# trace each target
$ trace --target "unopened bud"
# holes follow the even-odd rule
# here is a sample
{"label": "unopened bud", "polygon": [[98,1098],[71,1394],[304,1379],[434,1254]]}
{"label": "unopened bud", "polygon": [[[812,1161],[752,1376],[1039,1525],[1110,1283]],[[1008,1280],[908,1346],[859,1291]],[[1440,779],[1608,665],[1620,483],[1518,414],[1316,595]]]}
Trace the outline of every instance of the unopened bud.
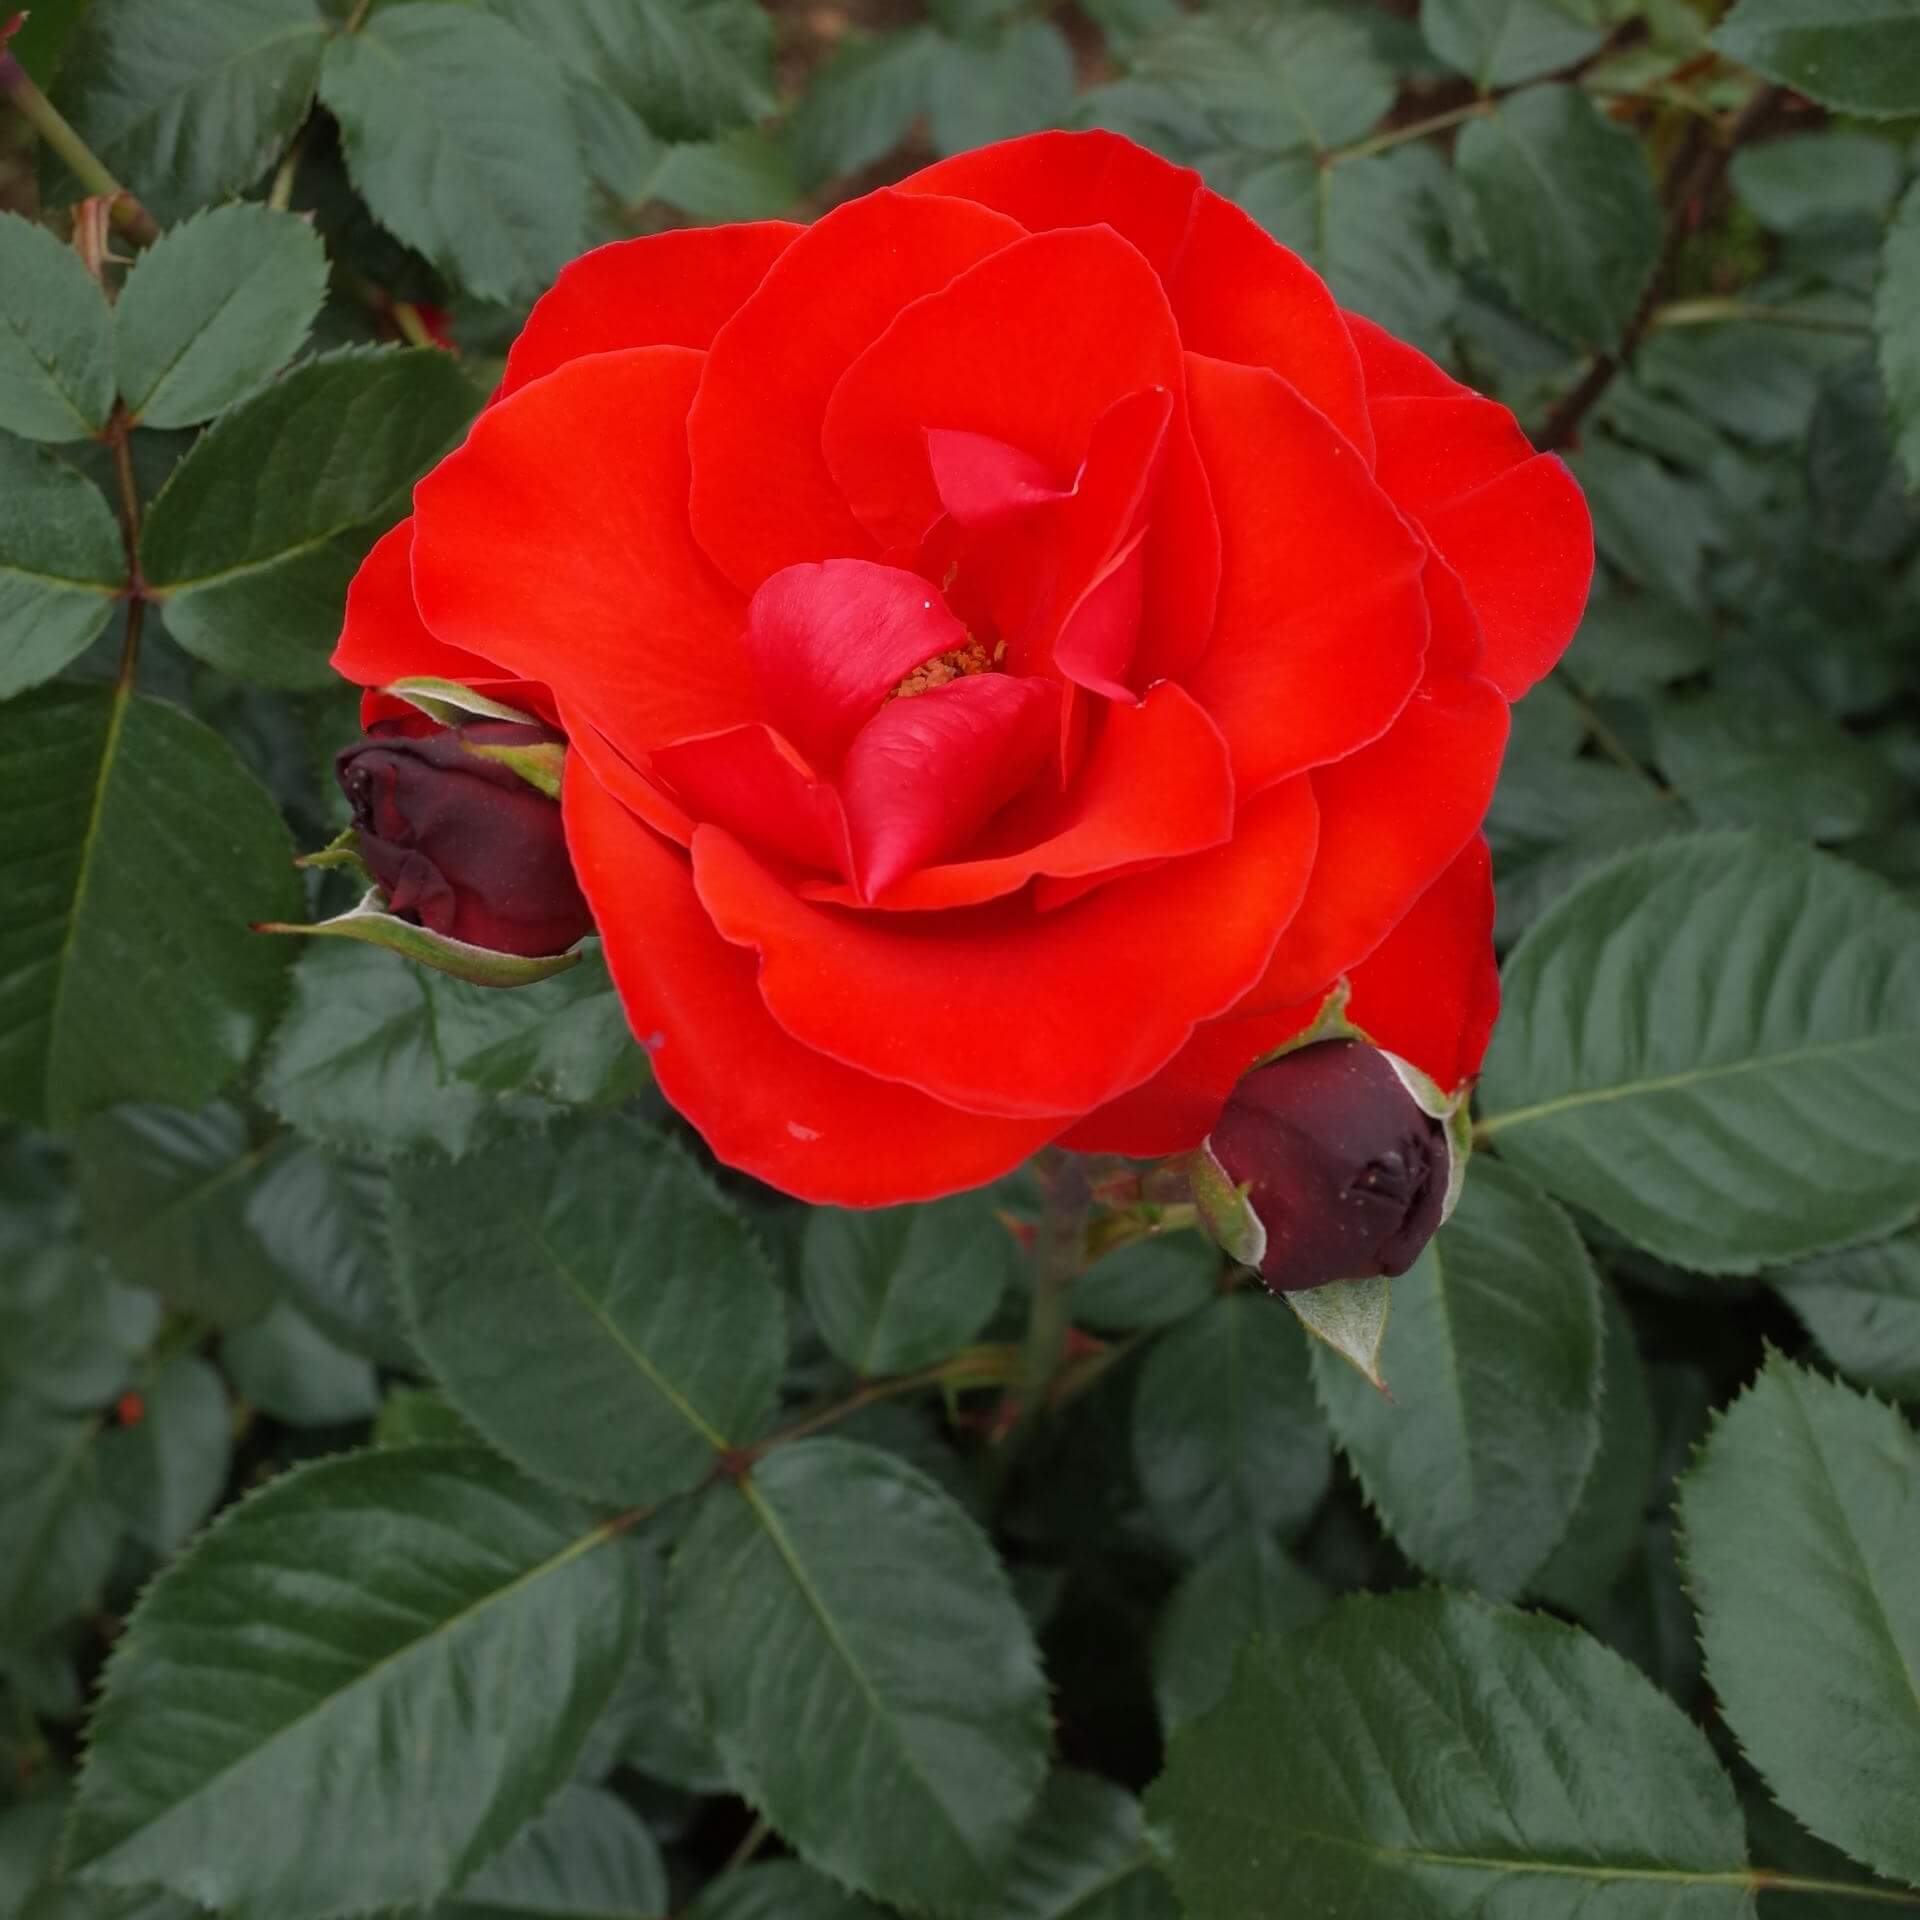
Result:
{"label": "unopened bud", "polygon": [[1266,1242],[1255,1263],[1269,1288],[1286,1293],[1348,1280],[1405,1273],[1443,1219],[1452,1157],[1444,1123],[1423,1110],[1386,1054],[1360,1040],[1338,1039],[1308,1044],[1248,1073],[1234,1089],[1208,1143],[1212,1156],[1264,1229]]}

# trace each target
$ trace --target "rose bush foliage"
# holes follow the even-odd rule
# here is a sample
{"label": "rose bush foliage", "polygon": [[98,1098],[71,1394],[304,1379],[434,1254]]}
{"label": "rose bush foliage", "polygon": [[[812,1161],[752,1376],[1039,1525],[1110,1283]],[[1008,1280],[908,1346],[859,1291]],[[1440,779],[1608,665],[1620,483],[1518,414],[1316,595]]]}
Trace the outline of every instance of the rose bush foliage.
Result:
{"label": "rose bush foliage", "polygon": [[[924,1198],[996,1177],[1044,1144],[1154,1156],[1198,1144],[1242,1070],[1305,1026],[1344,977],[1353,1022],[1451,1088],[1477,1069],[1497,1002],[1484,817],[1516,700],[1557,660],[1581,615],[1592,566],[1588,516],[1564,464],[1531,449],[1511,415],[1335,301],[1318,275],[1195,176],[1112,134],[1042,134],[959,157],[835,209],[807,230],[765,221],[613,243],[568,266],[514,343],[495,399],[356,578],[335,666],[367,687],[436,676],[540,714],[568,733],[567,839],[629,1017],[662,1088],[724,1161],[805,1198],[856,1205]],[[369,720],[406,709],[375,692]]]}

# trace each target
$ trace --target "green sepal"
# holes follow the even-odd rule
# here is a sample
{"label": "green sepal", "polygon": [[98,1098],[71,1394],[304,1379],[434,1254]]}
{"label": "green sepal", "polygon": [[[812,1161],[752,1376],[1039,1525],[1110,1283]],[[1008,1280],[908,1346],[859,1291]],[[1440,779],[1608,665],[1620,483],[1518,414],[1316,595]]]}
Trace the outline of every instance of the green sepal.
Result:
{"label": "green sepal", "polygon": [[1165,1164],[1168,1171],[1177,1171],[1187,1184],[1202,1229],[1234,1261],[1257,1270],[1266,1252],[1268,1236],[1264,1225],[1251,1207],[1248,1187],[1237,1185],[1211,1151],[1210,1142]]}
{"label": "green sepal", "polygon": [[521,746],[477,745],[463,741],[464,750],[471,755],[500,763],[549,798],[559,800],[566,749],[561,741],[550,741]]}
{"label": "green sepal", "polygon": [[437,677],[422,676],[399,679],[379,690],[406,702],[442,726],[457,727],[474,717],[537,726],[544,724],[537,716],[489,698],[457,682]]}
{"label": "green sepal", "polygon": [[354,939],[393,951],[410,960],[479,986],[508,988],[530,985],[574,967],[583,956],[578,947],[553,956],[529,957],[503,953],[450,938],[401,919],[385,911],[384,895],[376,888],[369,891],[355,908],[325,921],[309,924],[273,922],[256,924],[255,932]]}
{"label": "green sepal", "polygon": [[359,848],[359,830],[349,825],[323,848],[311,853],[297,856],[293,864],[303,870],[311,869],[328,870],[340,868],[350,868],[359,874],[371,888],[376,884],[374,876],[362,857]]}
{"label": "green sepal", "polygon": [[1392,1398],[1378,1365],[1391,1310],[1391,1280],[1381,1275],[1342,1281],[1281,1295],[1305,1329],[1353,1366],[1375,1389]]}

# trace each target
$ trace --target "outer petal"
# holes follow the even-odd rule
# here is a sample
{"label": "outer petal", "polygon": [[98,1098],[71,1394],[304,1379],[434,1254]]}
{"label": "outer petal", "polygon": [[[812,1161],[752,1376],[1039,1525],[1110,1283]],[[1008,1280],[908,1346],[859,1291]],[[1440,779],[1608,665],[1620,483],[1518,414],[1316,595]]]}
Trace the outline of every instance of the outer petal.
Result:
{"label": "outer petal", "polygon": [[[1105,877],[1120,869],[1220,846],[1233,832],[1233,786],[1224,743],[1204,713],[1179,685],[1162,682],[1138,705],[1107,705],[1087,758],[1069,792],[1037,809],[1014,809],[988,833],[1011,849],[911,874],[874,903],[893,910],[929,910],[977,905],[1016,891],[1034,876]],[[802,894],[823,904],[858,905],[859,897],[848,887],[804,884]]]}
{"label": "outer petal", "polygon": [[1205,192],[1198,174],[1174,165],[1116,133],[1099,131],[1045,132],[993,144],[935,164],[900,183],[901,192],[949,195],[972,200],[1008,215],[1032,232],[1107,224],[1138,249],[1163,277],[1170,273],[1186,241],[1196,199]]}
{"label": "outer petal", "polygon": [[840,556],[878,556],[879,549],[850,512],[833,483],[820,447],[821,426],[830,394],[844,371],[904,307],[1023,234],[1015,221],[966,202],[880,191],[829,212],[781,255],[755,293],[717,334],[688,427],[693,466],[692,522],[699,541],[720,570],[746,592],[787,564]]}
{"label": "outer petal", "polygon": [[511,350],[496,399],[503,398],[568,361],[588,354],[656,345],[708,348],[717,332],[759,284],[770,265],[804,229],[782,220],[677,230],[603,245],[572,261],[535,305]]}
{"label": "outer petal", "polygon": [[1229,529],[1214,637],[1186,683],[1225,733],[1242,795],[1352,752],[1387,729],[1418,684],[1429,620],[1419,579],[1426,550],[1370,476],[1352,446],[1276,374],[1189,355],[1189,391],[1194,423],[1222,524]]}
{"label": "outer petal", "polygon": [[1311,1024],[1326,997],[1318,994],[1297,1006],[1254,1017],[1229,1017],[1200,1024],[1184,1047],[1153,1077],[1095,1110],[1060,1136],[1060,1144],[1075,1150],[1150,1158],[1185,1151],[1197,1146],[1209,1135],[1234,1085],[1253,1064]]}
{"label": "outer petal", "polygon": [[1358,354],[1370,404],[1387,397],[1456,397],[1473,391],[1454,380],[1431,358],[1362,316],[1348,312],[1343,317]]}
{"label": "outer petal", "polygon": [[1194,222],[1168,289],[1185,346],[1193,352],[1246,365],[1269,368],[1285,379],[1371,462],[1373,443],[1359,358],[1337,303],[1321,278],[1240,209],[1209,190],[1197,203]]}
{"label": "outer petal", "polygon": [[1179,388],[1183,372],[1178,334],[1157,277],[1141,254],[1107,228],[1054,231],[1017,241],[903,310],[842,378],[827,407],[821,442],[830,468],[855,516],[888,548],[915,548],[942,510],[927,455],[926,429],[944,428],[985,435],[1020,447],[1053,473],[1077,472],[1096,421],[1117,401],[1145,387]]}
{"label": "outer petal", "polygon": [[699,1129],[719,1159],[810,1203],[873,1207],[925,1199],[984,1183],[1008,1171],[1060,1129],[1061,1117],[998,1119],[960,1112],[910,1089],[854,1072],[797,1043],[769,1017],[755,987],[753,957],[719,939],[698,903],[685,857],[645,828],[591,777],[567,780],[562,800],[570,853],[600,931],[615,985],[665,1096]]}
{"label": "outer petal", "polygon": [[1535,455],[1511,414],[1491,401],[1465,394],[1457,398],[1411,397],[1378,400],[1373,409],[1378,447],[1377,478],[1396,503],[1419,522],[1436,550],[1460,576],[1483,625],[1486,649],[1483,670],[1510,700],[1517,699],[1552,666],[1569,643],[1586,605],[1593,567],[1592,523],[1577,483],[1557,456]]}
{"label": "outer petal", "polygon": [[421,619],[414,597],[411,570],[414,523],[410,516],[388,531],[374,544],[349,585],[342,631],[331,659],[334,670],[355,684],[374,688],[408,676],[448,678],[467,684],[503,678],[500,665],[436,638]]}
{"label": "outer petal", "polygon": [[468,438],[416,488],[415,589],[424,617],[440,637],[548,684],[632,758],[656,745],[759,718],[742,646],[745,604],[714,572],[693,541],[687,521],[685,420],[703,356],[686,348],[656,347],[574,361],[480,415]]}
{"label": "outer petal", "polygon": [[1500,995],[1493,945],[1494,895],[1487,842],[1477,834],[1364,962],[1350,973],[1349,1017],[1379,1044],[1406,1058],[1450,1091],[1477,1073],[1498,1012]]}
{"label": "outer petal", "polygon": [[695,887],[724,938],[761,953],[760,988],[770,1012],[795,1038],[865,1072],[903,1081],[972,1110],[1029,1116],[1086,1111],[1158,1070],[1184,1043],[1194,1024],[1234,1004],[1261,973],[1304,885],[1316,832],[1307,782],[1296,780],[1243,809],[1229,845],[1111,885],[1051,915],[1035,915],[1018,901],[953,915],[935,925],[816,906],[794,895],[727,834],[703,827],[694,836]]}

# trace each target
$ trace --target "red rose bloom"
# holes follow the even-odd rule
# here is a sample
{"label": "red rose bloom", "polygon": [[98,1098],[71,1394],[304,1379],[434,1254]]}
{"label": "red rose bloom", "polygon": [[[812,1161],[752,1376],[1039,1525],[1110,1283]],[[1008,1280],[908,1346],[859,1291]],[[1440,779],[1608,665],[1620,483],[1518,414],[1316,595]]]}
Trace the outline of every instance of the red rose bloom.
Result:
{"label": "red rose bloom", "polygon": [[1334,301],[1318,277],[1197,178],[1112,134],[1043,134],[958,157],[799,228],[778,222],[676,232],[601,248],[567,268],[515,344],[499,394],[355,580],[335,664],[370,689],[422,673],[461,680],[564,731],[566,840],[629,1017],[664,1090],[724,1160],[811,1201],[882,1205],[982,1183],[1048,1142],[1146,1156],[1197,1145],[1247,1065],[1302,1028],[1342,976],[1356,1024],[1451,1088],[1476,1071],[1495,1007],[1488,861],[1479,833],[1516,699],[1562,652],[1583,608],[1592,564],[1589,518],[1563,465],[1533,452],[1510,415]]}

